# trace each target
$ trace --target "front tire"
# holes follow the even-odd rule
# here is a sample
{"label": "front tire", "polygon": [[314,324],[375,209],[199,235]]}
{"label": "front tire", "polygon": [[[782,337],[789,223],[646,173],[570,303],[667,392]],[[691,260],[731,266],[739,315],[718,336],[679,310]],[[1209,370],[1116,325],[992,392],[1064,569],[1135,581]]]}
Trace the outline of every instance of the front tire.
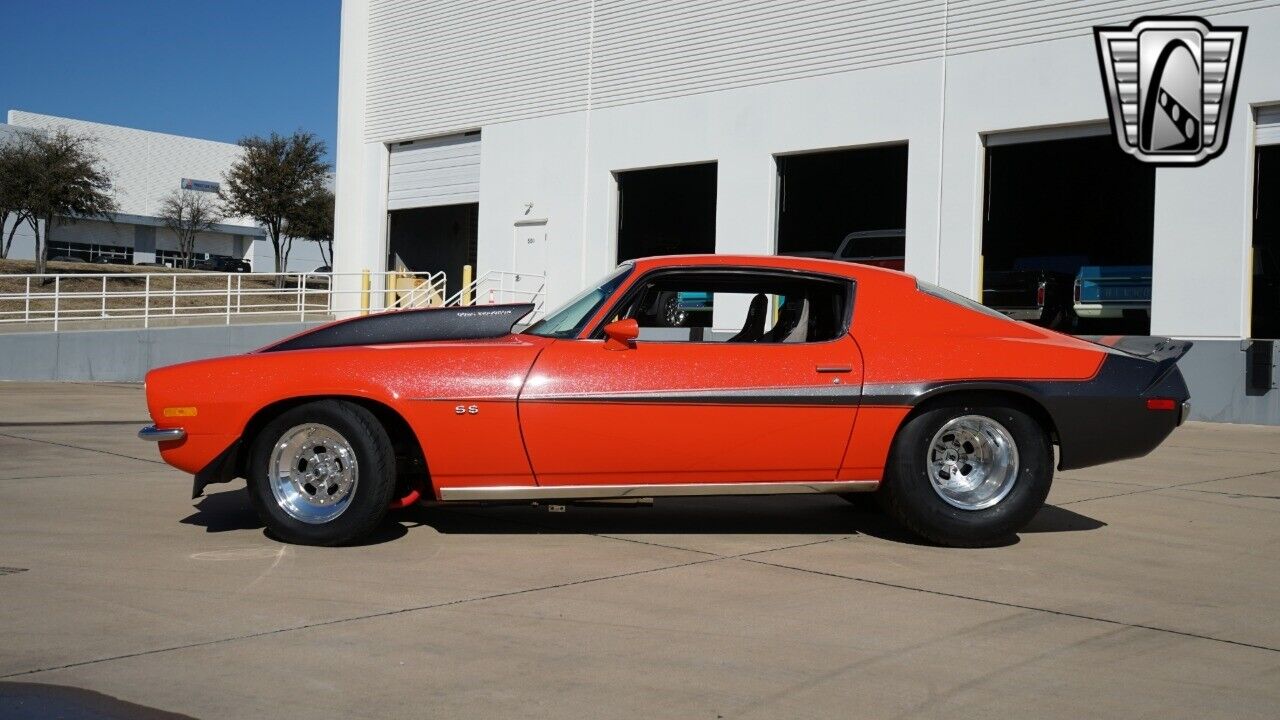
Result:
{"label": "front tire", "polygon": [[321,400],[291,408],[264,426],[252,443],[247,486],[253,506],[271,534],[285,542],[309,545],[340,545],[360,539],[374,530],[384,518],[395,488],[394,455],[389,436],[373,414],[359,405],[339,400]]}
{"label": "front tire", "polygon": [[913,533],[939,544],[958,547],[980,547],[999,543],[1023,528],[1042,507],[1052,483],[1053,453],[1046,430],[1032,417],[1018,408],[980,400],[943,402],[914,417],[900,429],[894,441],[882,490],[887,511]]}

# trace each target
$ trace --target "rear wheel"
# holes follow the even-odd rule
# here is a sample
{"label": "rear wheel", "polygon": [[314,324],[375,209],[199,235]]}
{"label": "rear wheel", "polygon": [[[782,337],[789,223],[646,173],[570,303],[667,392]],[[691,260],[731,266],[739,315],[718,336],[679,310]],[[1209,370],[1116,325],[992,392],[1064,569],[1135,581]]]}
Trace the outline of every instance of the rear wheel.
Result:
{"label": "rear wheel", "polygon": [[982,546],[1000,542],[1023,528],[1043,505],[1052,481],[1053,454],[1047,433],[1034,418],[1018,408],[976,400],[943,402],[911,419],[896,436],[882,489],[884,504],[891,515],[914,533],[940,544],[954,546]]}
{"label": "rear wheel", "polygon": [[338,400],[322,400],[292,408],[267,424],[256,437],[251,451],[248,490],[256,511],[273,535],[286,542],[314,545],[337,545],[359,539],[374,530],[385,515],[394,490],[394,455],[388,435],[371,412],[358,405]]}

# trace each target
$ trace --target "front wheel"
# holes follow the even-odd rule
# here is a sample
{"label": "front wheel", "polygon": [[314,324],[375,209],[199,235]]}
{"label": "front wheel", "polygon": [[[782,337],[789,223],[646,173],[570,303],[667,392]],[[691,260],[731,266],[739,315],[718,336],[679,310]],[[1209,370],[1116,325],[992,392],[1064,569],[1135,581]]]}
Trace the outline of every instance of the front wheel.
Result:
{"label": "front wheel", "polygon": [[940,404],[910,419],[895,438],[883,488],[885,505],[892,516],[913,532],[939,544],[962,547],[986,546],[1002,541],[1023,528],[1043,505],[1052,483],[1053,453],[1047,433],[1034,418],[1017,408],[979,401],[955,401]]}
{"label": "front wheel", "polygon": [[383,519],[394,492],[394,454],[390,440],[378,420],[364,407],[343,401],[322,400],[291,408],[267,424],[255,438],[250,459],[248,490],[255,509],[272,534],[285,542],[312,545],[337,545],[354,541],[372,532]]}

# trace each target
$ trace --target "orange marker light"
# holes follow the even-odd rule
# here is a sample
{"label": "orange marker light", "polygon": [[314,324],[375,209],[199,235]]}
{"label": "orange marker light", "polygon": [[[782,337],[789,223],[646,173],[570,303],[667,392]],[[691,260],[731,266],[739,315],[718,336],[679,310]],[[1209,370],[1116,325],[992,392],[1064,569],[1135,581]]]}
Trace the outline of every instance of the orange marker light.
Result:
{"label": "orange marker light", "polygon": [[197,415],[197,408],[193,406],[184,406],[182,407],[167,407],[163,409],[162,413],[164,417],[193,417]]}

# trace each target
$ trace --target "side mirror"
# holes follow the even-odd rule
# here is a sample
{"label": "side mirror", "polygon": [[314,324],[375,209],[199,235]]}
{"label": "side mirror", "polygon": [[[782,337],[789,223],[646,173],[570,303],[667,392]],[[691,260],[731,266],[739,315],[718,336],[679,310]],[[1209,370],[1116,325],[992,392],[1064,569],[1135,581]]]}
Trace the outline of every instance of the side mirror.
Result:
{"label": "side mirror", "polygon": [[609,323],[604,328],[606,339],[604,345],[606,349],[615,350],[624,350],[634,348],[639,332],[638,322],[633,318],[628,318]]}

